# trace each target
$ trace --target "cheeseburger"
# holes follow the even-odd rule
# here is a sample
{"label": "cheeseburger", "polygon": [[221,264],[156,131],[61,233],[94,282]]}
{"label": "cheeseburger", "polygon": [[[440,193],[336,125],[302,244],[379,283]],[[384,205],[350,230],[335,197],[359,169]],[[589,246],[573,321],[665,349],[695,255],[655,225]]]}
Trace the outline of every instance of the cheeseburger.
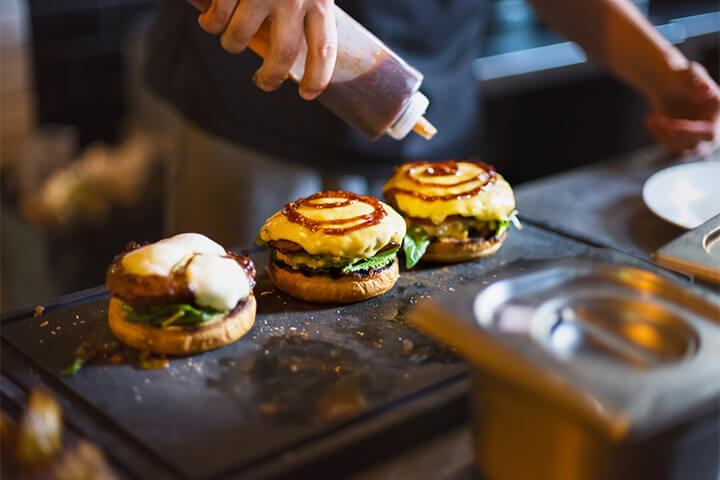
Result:
{"label": "cheeseburger", "polygon": [[420,162],[408,163],[396,168],[395,172],[383,188],[383,195],[408,221],[408,233],[403,244],[407,268],[411,268],[421,259],[431,262],[459,262],[494,254],[505,240],[510,220],[516,222],[514,215],[515,202],[513,192],[508,182],[489,165],[480,162],[446,161],[442,162]]}
{"label": "cheeseburger", "polygon": [[109,325],[116,338],[133,347],[157,353],[175,355],[201,352],[230,344],[244,335],[254,325],[256,302],[252,292],[255,274],[254,264],[249,258],[226,251],[223,247],[203,235],[192,233],[185,233],[144,246],[131,243],[125,251],[116,257],[108,269],[106,283],[111,295],[108,313]]}
{"label": "cheeseburger", "polygon": [[322,303],[348,303],[367,299],[381,294],[392,288],[398,277],[397,253],[405,234],[405,223],[402,217],[388,205],[374,198],[346,192],[332,192],[326,191],[289,203],[265,222],[261,229],[261,240],[271,248],[271,259],[268,269],[270,278],[279,289],[300,300]]}

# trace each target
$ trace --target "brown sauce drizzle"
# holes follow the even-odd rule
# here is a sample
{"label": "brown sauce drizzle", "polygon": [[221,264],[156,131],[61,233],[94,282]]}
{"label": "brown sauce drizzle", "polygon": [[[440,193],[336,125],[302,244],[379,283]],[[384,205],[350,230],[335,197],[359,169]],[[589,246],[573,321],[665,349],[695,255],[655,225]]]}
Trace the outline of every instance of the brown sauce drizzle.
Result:
{"label": "brown sauce drizzle", "polygon": [[[387,214],[380,201],[372,197],[359,195],[349,192],[339,192],[325,191],[289,203],[284,206],[281,212],[290,222],[298,224],[312,231],[321,231],[326,234],[333,235],[343,235],[353,231],[379,224]],[[301,207],[319,209],[341,208],[359,202],[365,203],[372,207],[373,211],[367,214],[343,219],[327,220],[313,220],[299,213],[297,209]],[[338,198],[337,202],[319,203],[313,201],[324,198]],[[343,228],[337,226],[363,220],[358,224]]]}
{"label": "brown sauce drizzle", "polygon": [[407,179],[416,184],[424,187],[445,188],[451,188],[477,181],[482,180],[481,184],[474,188],[457,194],[435,195],[428,195],[412,190],[396,187],[389,188],[383,192],[385,197],[396,205],[395,199],[398,194],[402,194],[415,197],[425,201],[445,201],[471,198],[489,185],[495,183],[498,177],[494,167],[483,162],[462,162],[470,163],[482,168],[484,172],[475,177],[450,184],[431,182],[425,182],[416,177],[415,170],[425,167],[423,173],[431,177],[456,175],[459,170],[458,161],[445,161],[443,162],[415,162],[406,164],[407,168],[405,175]]}

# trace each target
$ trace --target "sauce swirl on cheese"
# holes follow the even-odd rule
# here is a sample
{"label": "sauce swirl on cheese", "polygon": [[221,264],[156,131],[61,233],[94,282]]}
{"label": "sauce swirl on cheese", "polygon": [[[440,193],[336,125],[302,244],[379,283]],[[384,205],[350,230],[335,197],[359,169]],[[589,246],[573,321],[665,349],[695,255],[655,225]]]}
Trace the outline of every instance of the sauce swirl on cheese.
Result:
{"label": "sauce swirl on cheese", "polygon": [[[281,212],[290,222],[298,224],[312,231],[320,231],[329,235],[342,235],[378,224],[387,216],[385,209],[379,200],[372,197],[358,195],[351,192],[338,192],[324,191],[289,203],[284,206]],[[345,218],[315,219],[301,213],[300,208],[317,209],[337,209],[347,207],[357,203],[364,203],[373,209],[368,213]],[[326,199],[330,199],[338,201],[320,201]],[[346,227],[341,227],[348,224],[352,224]]]}
{"label": "sauce swirl on cheese", "polygon": [[399,166],[383,188],[383,194],[390,203],[407,217],[415,219],[424,219],[434,225],[438,225],[455,216],[470,217],[483,221],[506,219],[512,212],[515,206],[514,196],[510,185],[492,166],[482,162],[451,161],[441,162],[410,162]]}
{"label": "sauce swirl on cheese", "polygon": [[260,231],[261,239],[286,253],[305,253],[318,256],[339,257],[349,260],[353,260],[372,257],[389,244],[402,242],[406,229],[405,220],[390,206],[377,199],[348,192],[334,192],[326,191],[289,203],[265,222]]}
{"label": "sauce swirl on cheese", "polygon": [[[494,167],[483,162],[462,162],[479,167],[479,173],[465,178],[461,177],[461,170],[457,161],[446,161],[444,162],[416,162],[408,164],[404,174],[407,179],[418,186],[446,189],[480,181],[481,183],[468,190],[455,193],[441,194],[426,194],[419,191],[398,187],[390,187],[383,192],[387,199],[394,199],[399,193],[415,197],[424,201],[455,200],[471,198],[483,190],[489,185],[495,183],[498,177]],[[458,175],[459,181],[452,183],[429,181],[423,181],[422,177],[452,177]],[[421,175],[417,173],[422,170]]]}

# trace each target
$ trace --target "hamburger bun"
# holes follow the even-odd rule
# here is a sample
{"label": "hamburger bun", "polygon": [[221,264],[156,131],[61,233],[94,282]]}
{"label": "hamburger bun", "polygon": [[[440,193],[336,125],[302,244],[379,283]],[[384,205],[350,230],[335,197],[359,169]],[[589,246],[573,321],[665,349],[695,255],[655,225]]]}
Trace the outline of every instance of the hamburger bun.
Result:
{"label": "hamburger bun", "polygon": [[213,349],[232,343],[244,335],[253,326],[256,310],[256,303],[252,290],[255,284],[255,268],[251,258],[233,253],[201,234],[183,233],[151,244],[139,245],[133,242],[113,260],[107,271],[106,284],[111,296],[108,311],[108,323],[113,334],[121,341],[135,348],[168,355],[185,355]]}
{"label": "hamburger bun", "polygon": [[230,312],[206,323],[195,325],[161,327],[150,324],[134,323],[125,320],[126,314],[117,298],[111,297],[108,310],[108,323],[113,334],[121,341],[137,349],[148,350],[158,354],[173,355],[183,355],[197,353],[214,349],[233,343],[250,330],[254,323],[256,311],[256,301],[252,293],[247,298],[242,300],[238,306]]}
{"label": "hamburger bun", "polygon": [[348,275],[335,278],[320,273],[311,275],[307,275],[300,271],[296,271],[285,268],[272,261],[268,268],[270,278],[276,287],[285,293],[296,299],[316,303],[349,303],[361,301],[383,294],[392,288],[398,279],[399,271],[397,257],[391,264],[360,275]]}
{"label": "hamburger bun", "polygon": [[459,161],[450,160],[439,162],[409,162],[398,167],[383,188],[383,194],[388,202],[404,216],[408,224],[408,235],[406,249],[415,250],[415,254],[406,256],[406,267],[411,268],[419,261],[438,263],[453,263],[466,261],[491,255],[498,251],[506,237],[509,222],[516,222],[514,194],[510,185],[492,166],[481,162]]}
{"label": "hamburger bun", "polygon": [[347,303],[365,300],[389,291],[398,279],[397,253],[401,246],[406,230],[405,220],[391,207],[375,198],[347,192],[324,191],[287,204],[278,212],[266,220],[260,231],[261,239],[271,248],[271,260],[268,268],[270,279],[280,290],[297,299],[320,303]]}
{"label": "hamburger bun", "polygon": [[491,255],[497,252],[507,237],[506,231],[501,237],[488,239],[480,238],[469,238],[465,240],[441,239],[432,240],[422,258],[423,261],[434,263],[458,263]]}

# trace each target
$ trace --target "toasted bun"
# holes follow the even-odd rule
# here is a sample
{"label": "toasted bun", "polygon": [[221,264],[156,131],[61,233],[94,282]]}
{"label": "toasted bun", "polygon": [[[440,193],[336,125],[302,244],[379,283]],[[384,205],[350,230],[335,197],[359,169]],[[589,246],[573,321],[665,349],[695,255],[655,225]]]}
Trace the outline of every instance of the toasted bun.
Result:
{"label": "toasted bun", "polygon": [[179,355],[197,353],[221,347],[233,343],[250,330],[254,323],[256,311],[256,300],[251,292],[243,307],[231,313],[213,321],[195,326],[179,326],[159,327],[147,324],[132,323],[125,320],[126,312],[121,308],[119,300],[115,297],[111,297],[108,312],[108,320],[110,328],[115,336],[121,341],[135,348],[151,351],[158,354]]}
{"label": "toasted bun", "polygon": [[433,240],[429,245],[426,252],[422,257],[422,261],[434,263],[454,263],[466,261],[491,255],[498,251],[507,236],[507,231],[500,238],[484,239],[474,238],[470,238],[466,240],[455,240],[449,239]]}
{"label": "toasted bun", "polygon": [[327,275],[319,275],[309,276],[297,271],[291,271],[278,265],[271,261],[268,270],[270,278],[277,288],[297,299],[317,303],[350,303],[365,300],[382,294],[391,289],[397,281],[399,273],[398,260],[394,259],[391,265],[382,269],[374,270],[363,276],[345,276],[338,278],[333,278]]}

